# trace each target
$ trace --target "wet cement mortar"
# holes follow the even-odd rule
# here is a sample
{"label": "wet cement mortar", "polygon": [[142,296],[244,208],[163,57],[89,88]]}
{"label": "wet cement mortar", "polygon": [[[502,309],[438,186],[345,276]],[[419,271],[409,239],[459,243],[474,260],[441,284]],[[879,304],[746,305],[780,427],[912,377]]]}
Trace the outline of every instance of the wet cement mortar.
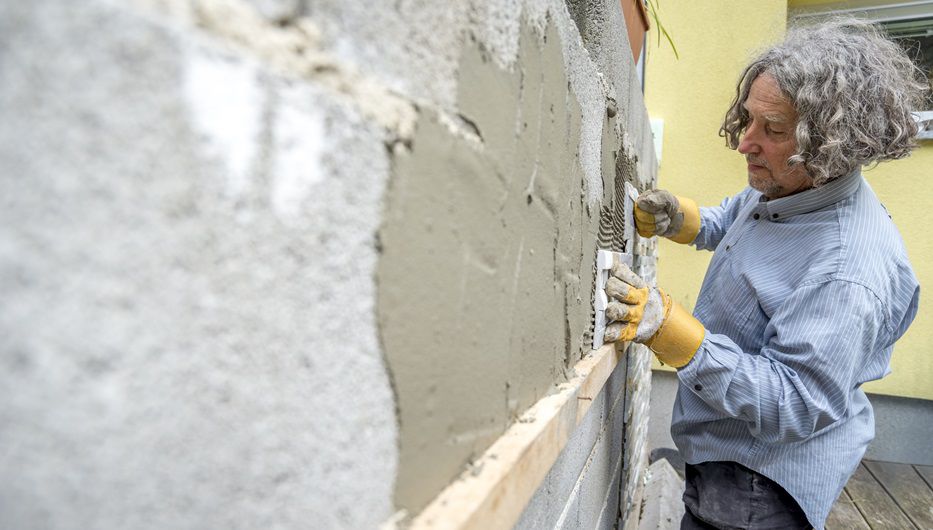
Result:
{"label": "wet cement mortar", "polygon": [[[400,431],[400,458],[395,504],[413,514],[422,508],[530,406],[565,380],[572,367],[590,348],[594,263],[600,220],[600,204],[588,204],[586,182],[580,163],[581,106],[570,90],[557,30],[550,23],[541,35],[526,23],[521,30],[519,55],[513,69],[502,69],[475,41],[463,46],[459,71],[459,117],[452,119],[423,109],[410,147],[396,150],[380,243],[377,313],[382,342],[396,392]],[[614,118],[605,118],[601,141],[602,204],[613,203],[615,162],[620,143]]]}

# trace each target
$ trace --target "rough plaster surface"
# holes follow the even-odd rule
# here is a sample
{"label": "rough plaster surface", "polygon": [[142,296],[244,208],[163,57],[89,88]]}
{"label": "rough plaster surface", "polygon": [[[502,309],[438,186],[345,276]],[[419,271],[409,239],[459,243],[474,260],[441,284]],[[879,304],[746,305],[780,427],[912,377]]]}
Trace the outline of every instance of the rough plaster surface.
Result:
{"label": "rough plaster surface", "polygon": [[[341,70],[366,73],[358,82],[378,77],[382,88],[378,100],[387,102],[389,94],[400,94],[419,105],[432,107],[442,113],[456,115],[459,111],[459,95],[464,89],[458,77],[464,43],[476,40],[496,65],[509,70],[516,69],[522,20],[540,33],[551,23],[557,31],[565,71],[571,89],[581,106],[582,126],[576,149],[587,183],[587,199],[591,207],[601,199],[600,156],[600,137],[607,97],[615,90],[604,78],[583,42],[564,2],[556,0],[476,0],[469,2],[443,2],[435,0],[404,0],[390,4],[377,4],[336,0],[306,0],[296,9],[314,20],[315,24],[297,24],[296,31],[301,34],[311,33],[315,38],[298,38],[307,50],[316,50],[308,68],[314,70],[318,64],[339,65]],[[195,9],[173,8],[202,23],[228,20],[239,0],[194,0]],[[275,13],[292,9],[290,1],[250,0],[264,12],[272,12],[273,20],[282,18]],[[136,0],[168,7],[188,0]],[[627,73],[622,91],[639,90],[628,78],[635,76],[633,71]],[[632,70],[630,62],[608,65],[608,71]],[[407,124],[408,113],[393,110],[400,123]],[[366,97],[356,97],[358,104],[368,106]],[[620,40],[618,35],[606,34],[604,40]],[[621,75],[613,73],[613,80],[622,80]],[[632,144],[635,150],[645,148],[640,144]],[[407,138],[408,127],[404,127],[403,136]]]}
{"label": "rough plaster surface", "polygon": [[618,113],[616,134],[621,137],[622,150],[628,154],[635,167],[630,180],[640,189],[645,189],[656,183],[657,161],[652,145],[652,137],[642,92],[626,35],[618,30],[626,26],[619,2],[612,0],[568,0],[568,9],[579,30],[585,49],[598,70],[608,101],[607,105],[611,113]]}
{"label": "rough plaster surface", "polygon": [[383,129],[314,84],[280,78],[220,44],[105,2],[4,2],[0,8],[0,285],[0,441],[0,528],[303,528],[372,528],[390,514],[396,462],[396,421],[392,394],[378,344],[375,317],[375,237],[389,164]]}

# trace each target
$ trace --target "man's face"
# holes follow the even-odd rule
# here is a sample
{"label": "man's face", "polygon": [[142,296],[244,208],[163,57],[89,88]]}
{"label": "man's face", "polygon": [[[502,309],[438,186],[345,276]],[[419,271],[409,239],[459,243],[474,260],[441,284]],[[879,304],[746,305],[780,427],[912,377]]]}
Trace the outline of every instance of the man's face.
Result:
{"label": "man's face", "polygon": [[797,112],[784,96],[774,78],[764,72],[753,81],[747,99],[743,105],[749,115],[749,121],[737,150],[745,155],[748,165],[749,185],[770,199],[786,196],[811,188],[812,180],[801,163],[793,166],[788,166],[788,158],[796,152],[797,144],[793,133],[797,122]]}

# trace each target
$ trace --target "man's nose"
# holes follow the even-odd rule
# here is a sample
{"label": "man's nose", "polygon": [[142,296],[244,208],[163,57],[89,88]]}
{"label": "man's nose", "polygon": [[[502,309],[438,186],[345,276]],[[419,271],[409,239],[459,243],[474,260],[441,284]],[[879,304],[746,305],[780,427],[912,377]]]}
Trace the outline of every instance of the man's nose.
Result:
{"label": "man's nose", "polygon": [[737,149],[739,153],[747,155],[748,154],[757,154],[760,150],[760,146],[753,135],[750,135],[747,129],[743,134]]}

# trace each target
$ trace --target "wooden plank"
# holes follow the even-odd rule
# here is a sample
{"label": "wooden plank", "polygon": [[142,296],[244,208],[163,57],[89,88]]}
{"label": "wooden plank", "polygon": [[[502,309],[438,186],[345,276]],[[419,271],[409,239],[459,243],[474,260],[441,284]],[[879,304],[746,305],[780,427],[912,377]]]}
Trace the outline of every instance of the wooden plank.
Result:
{"label": "wooden plank", "polygon": [[489,448],[474,465],[440,493],[424,510],[415,516],[408,528],[412,530],[438,529],[479,530],[509,529],[513,527],[579,424],[621,359],[628,343],[621,343],[617,348],[612,344],[607,344],[592,353],[574,366],[575,377],[560,386],[559,391],[538,401]]}
{"label": "wooden plank", "polygon": [[925,481],[929,487],[933,488],[933,466],[929,466],[913,465],[914,469],[918,472]]}
{"label": "wooden plank", "polygon": [[933,491],[911,465],[873,461],[864,461],[865,466],[892,497],[895,502],[917,527],[927,529],[933,529]]}
{"label": "wooden plank", "polygon": [[847,491],[852,501],[873,530],[903,530],[916,528],[878,482],[865,467],[864,464],[860,464],[846,486]]}
{"label": "wooden plank", "polygon": [[833,506],[826,522],[826,530],[871,530],[868,524],[852,502],[847,492],[843,490],[836,502]]}

